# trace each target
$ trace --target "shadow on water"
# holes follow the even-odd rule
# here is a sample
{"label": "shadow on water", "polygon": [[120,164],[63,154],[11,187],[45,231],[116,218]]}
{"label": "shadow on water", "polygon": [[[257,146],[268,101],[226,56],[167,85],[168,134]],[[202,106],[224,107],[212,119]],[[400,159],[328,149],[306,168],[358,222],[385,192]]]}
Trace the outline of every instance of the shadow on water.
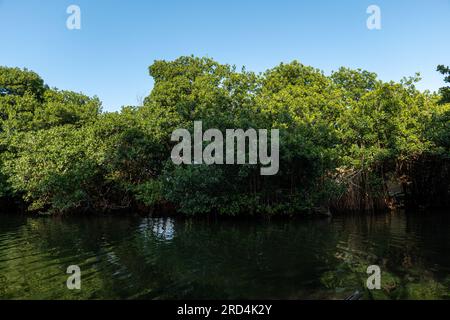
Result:
{"label": "shadow on water", "polygon": [[[385,299],[449,299],[450,279],[450,217],[444,214],[406,214],[399,212],[380,215],[352,215],[323,220],[255,222],[245,221],[213,221],[143,217],[71,217],[65,218],[43,217],[36,218],[19,215],[0,215],[0,298],[5,299],[190,299],[342,299],[356,290],[364,291],[364,298]],[[382,290],[365,291],[366,268],[373,264],[380,265],[382,272]],[[68,290],[66,286],[68,265],[79,265],[82,272],[82,290]]]}

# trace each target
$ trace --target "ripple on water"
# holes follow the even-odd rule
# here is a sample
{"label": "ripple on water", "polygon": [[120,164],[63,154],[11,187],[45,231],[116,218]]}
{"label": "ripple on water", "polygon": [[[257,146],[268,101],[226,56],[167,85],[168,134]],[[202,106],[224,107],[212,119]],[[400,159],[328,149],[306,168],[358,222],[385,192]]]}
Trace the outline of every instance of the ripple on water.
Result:
{"label": "ripple on water", "polygon": [[[13,299],[35,298],[40,299],[167,298],[282,298],[333,297],[332,292],[323,284],[323,276],[330,272],[352,272],[343,267],[350,261],[357,264],[386,263],[386,267],[397,266],[444,281],[450,272],[450,223],[448,218],[439,219],[439,223],[432,223],[429,218],[398,215],[355,216],[339,217],[331,220],[270,222],[215,222],[144,217],[84,218],[59,219],[0,216],[0,298]],[[66,290],[67,267],[73,264],[79,265],[82,271],[82,290],[78,292]]]}

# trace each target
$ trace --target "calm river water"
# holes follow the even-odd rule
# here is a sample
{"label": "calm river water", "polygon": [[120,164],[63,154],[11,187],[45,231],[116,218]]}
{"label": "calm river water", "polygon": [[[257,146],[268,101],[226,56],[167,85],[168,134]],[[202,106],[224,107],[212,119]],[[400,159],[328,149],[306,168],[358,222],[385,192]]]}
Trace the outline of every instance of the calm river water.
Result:
{"label": "calm river water", "polygon": [[[450,215],[427,213],[421,214],[394,213],[378,215],[341,216],[326,220],[280,221],[265,222],[185,220],[166,218],[110,216],[82,218],[29,217],[21,215],[0,215],[0,299],[230,299],[234,298],[255,299],[341,299],[358,290],[368,299],[450,299]],[[366,268],[374,264],[380,266],[382,273],[382,290],[370,291],[364,289],[367,277]],[[66,284],[67,277],[66,270],[69,265],[78,265],[81,270],[81,290],[68,290]]]}

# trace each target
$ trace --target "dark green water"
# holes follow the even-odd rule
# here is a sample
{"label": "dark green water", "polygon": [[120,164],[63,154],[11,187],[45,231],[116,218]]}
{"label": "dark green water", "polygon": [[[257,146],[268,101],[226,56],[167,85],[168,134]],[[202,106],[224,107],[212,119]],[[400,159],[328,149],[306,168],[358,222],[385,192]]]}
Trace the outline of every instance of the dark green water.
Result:
{"label": "dark green water", "polygon": [[[263,222],[178,220],[146,217],[36,218],[14,215],[0,215],[0,299],[104,299],[108,298],[173,299],[183,298],[192,299],[266,298],[273,299],[341,299],[357,289],[364,291],[364,298],[417,299],[450,299],[450,220],[447,214],[406,215],[402,213],[381,215],[337,217],[327,220],[287,221]],[[376,264],[381,267],[383,289],[370,294],[364,290],[367,265]],[[79,265],[82,272],[80,291],[69,291],[66,286],[66,270],[69,265]]]}

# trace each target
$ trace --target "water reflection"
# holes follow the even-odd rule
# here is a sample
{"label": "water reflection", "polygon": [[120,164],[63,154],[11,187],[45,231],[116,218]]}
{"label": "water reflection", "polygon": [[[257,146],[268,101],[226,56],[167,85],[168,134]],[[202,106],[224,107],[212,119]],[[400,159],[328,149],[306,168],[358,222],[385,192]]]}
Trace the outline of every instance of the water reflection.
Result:
{"label": "water reflection", "polygon": [[[365,292],[365,298],[396,299],[449,298],[450,272],[450,221],[447,215],[438,214],[406,215],[401,212],[387,215],[361,215],[338,217],[328,220],[265,222],[177,220],[166,218],[139,217],[39,218],[11,215],[0,215],[0,299],[134,299],[207,299],[245,298],[250,299],[340,299],[358,289]],[[382,269],[383,289],[376,293],[364,291],[366,267],[371,264],[378,264]],[[69,291],[66,287],[66,268],[73,264],[80,265],[82,272],[82,291]]]}

